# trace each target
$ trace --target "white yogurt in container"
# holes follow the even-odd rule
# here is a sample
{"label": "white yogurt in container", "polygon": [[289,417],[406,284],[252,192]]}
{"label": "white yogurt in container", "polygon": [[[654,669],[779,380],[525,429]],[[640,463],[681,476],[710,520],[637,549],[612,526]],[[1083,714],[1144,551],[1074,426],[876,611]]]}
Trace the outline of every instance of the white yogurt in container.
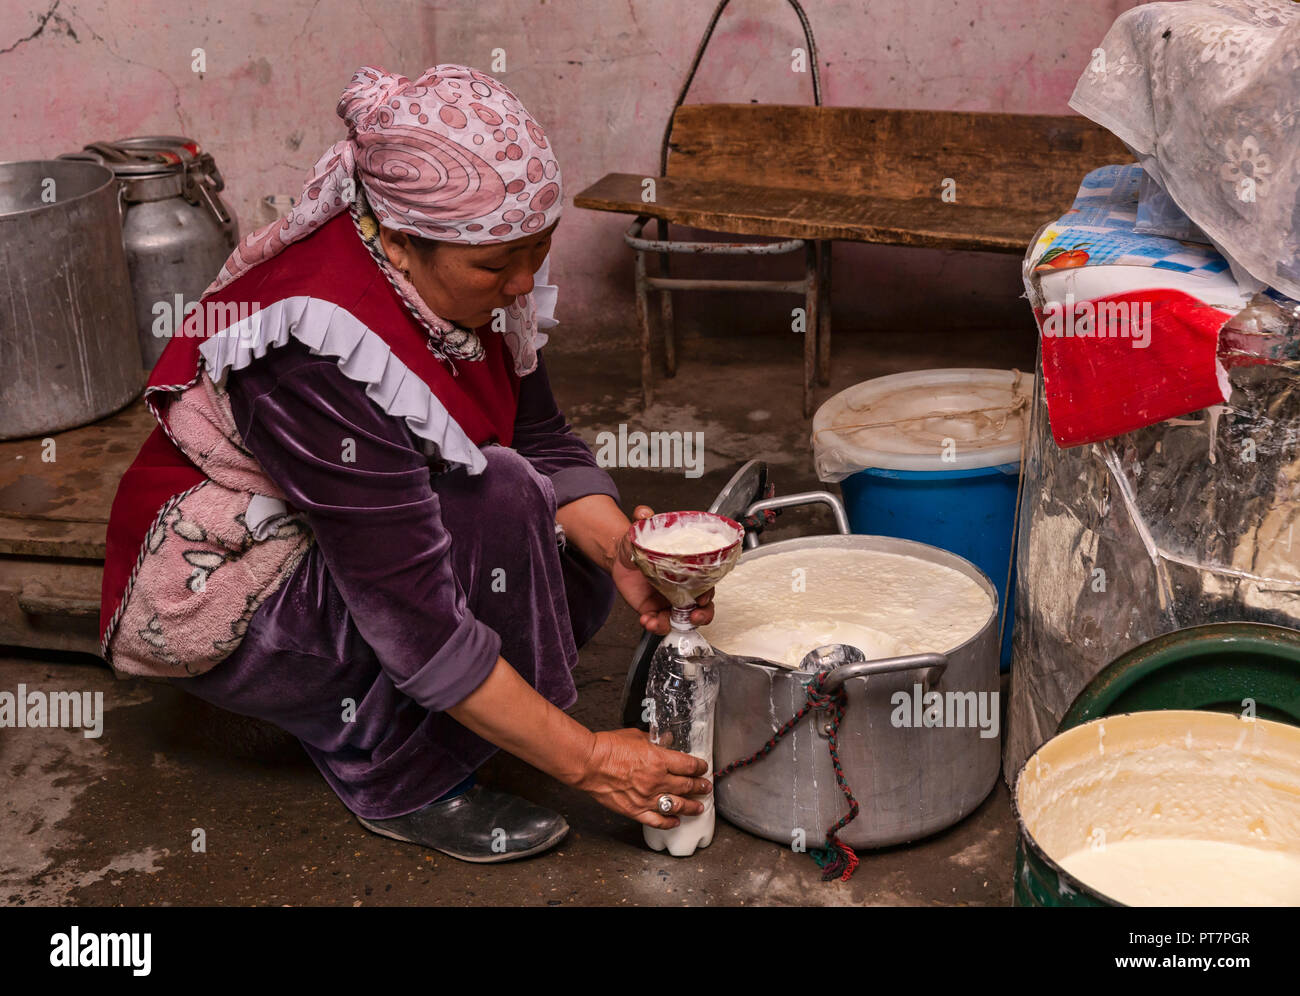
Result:
{"label": "white yogurt in container", "polygon": [[1067,730],[1042,745],[1030,758],[1017,781],[1014,795],[1027,855],[1043,854],[1076,880],[1060,888],[1083,886],[1100,898],[1131,906],[1177,906],[1300,905],[1300,729],[1280,723],[1214,712],[1163,710],[1106,716]]}
{"label": "white yogurt in container", "polygon": [[[703,810],[700,814],[678,815],[679,825],[668,830],[643,825],[643,835],[647,845],[656,851],[665,851],[675,857],[691,856],[697,849],[710,846],[714,835],[716,818],[713,792],[701,796],[690,796],[690,800],[703,804]],[[698,720],[693,723],[691,734],[692,742],[702,745],[689,753],[707,762],[708,768],[703,777],[711,780],[713,776],[713,751],[712,708],[710,707],[707,719]]]}
{"label": "white yogurt in container", "polygon": [[794,670],[808,652],[826,644],[843,643],[860,648],[869,660],[930,652],[946,653],[977,635],[994,613],[994,603],[979,583],[955,569],[907,555],[855,549],[808,548],[744,560],[715,588],[715,621],[700,631],[715,649],[734,655],[757,657]]}
{"label": "white yogurt in container", "polygon": [[717,530],[704,525],[685,524],[645,533],[638,539],[638,543],[646,549],[659,553],[675,555],[684,555],[706,553],[725,548],[736,541],[736,536],[724,534]]}
{"label": "white yogurt in container", "polygon": [[1131,906],[1300,906],[1300,854],[1206,839],[1148,838],[1082,848],[1059,862],[1067,872],[1106,895]]}

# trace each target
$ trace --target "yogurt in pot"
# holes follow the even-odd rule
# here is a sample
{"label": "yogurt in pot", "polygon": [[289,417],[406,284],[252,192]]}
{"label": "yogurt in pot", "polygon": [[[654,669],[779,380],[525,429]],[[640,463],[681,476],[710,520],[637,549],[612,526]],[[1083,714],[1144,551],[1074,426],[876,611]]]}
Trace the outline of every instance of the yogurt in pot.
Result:
{"label": "yogurt in pot", "polygon": [[843,643],[860,648],[869,660],[930,652],[944,653],[974,637],[989,620],[994,605],[978,582],[952,568],[902,554],[831,548],[809,548],[742,561],[715,589],[715,620],[700,631],[714,648],[731,655],[755,657],[795,670],[806,653],[826,644]]}

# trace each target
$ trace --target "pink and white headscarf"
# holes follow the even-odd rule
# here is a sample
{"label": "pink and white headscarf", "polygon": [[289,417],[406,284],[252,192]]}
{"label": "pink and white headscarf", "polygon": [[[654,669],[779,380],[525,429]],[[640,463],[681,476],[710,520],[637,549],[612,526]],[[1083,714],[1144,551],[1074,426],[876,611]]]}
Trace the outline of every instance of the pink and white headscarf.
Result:
{"label": "pink and white headscarf", "polygon": [[[349,132],[319,159],[292,213],[251,233],[237,246],[203,296],[217,291],[363,199],[382,226],[429,239],[467,245],[499,244],[540,232],[558,220],[563,205],[560,168],[544,132],[515,95],[499,81],[467,66],[440,63],[414,81],[368,66],[357,69],[336,108]],[[447,342],[466,342],[453,324],[431,313],[412,285],[379,254],[376,260],[416,315],[429,327],[432,350],[468,360],[482,354],[476,336],[468,336],[468,344],[447,348]],[[504,336],[520,376],[535,370],[538,327],[533,294],[521,296],[506,310]]]}

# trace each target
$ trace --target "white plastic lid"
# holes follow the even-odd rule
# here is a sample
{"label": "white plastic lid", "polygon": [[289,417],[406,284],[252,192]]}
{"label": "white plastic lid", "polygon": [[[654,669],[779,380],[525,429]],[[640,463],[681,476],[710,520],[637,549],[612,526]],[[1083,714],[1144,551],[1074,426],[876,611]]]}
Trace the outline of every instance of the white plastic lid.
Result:
{"label": "white plastic lid", "polygon": [[947,471],[977,469],[1019,462],[1033,388],[1033,374],[1010,370],[949,368],[907,372],[872,379],[844,390],[824,403],[814,416],[812,442],[817,473],[822,481],[837,481],[868,468],[907,471]]}

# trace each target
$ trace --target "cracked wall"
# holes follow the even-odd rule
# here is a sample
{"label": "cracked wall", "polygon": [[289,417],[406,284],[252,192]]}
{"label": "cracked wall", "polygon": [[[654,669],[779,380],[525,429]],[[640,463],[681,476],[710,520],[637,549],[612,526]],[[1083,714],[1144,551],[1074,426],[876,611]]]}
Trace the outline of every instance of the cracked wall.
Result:
{"label": "cracked wall", "polygon": [[[257,204],[266,193],[297,192],[315,160],[342,132],[333,105],[354,68],[369,62],[393,66],[423,65],[433,45],[431,9],[397,0],[283,0],[275,5],[249,2],[195,4],[188,10],[156,0],[87,3],[68,0],[28,4],[6,0],[7,11],[0,29],[0,77],[8,106],[6,159],[53,157],[93,141],[143,134],[184,134],[198,139],[215,157],[228,183],[227,196],[245,232],[261,222]],[[204,72],[194,71],[195,49],[203,49]]]}
{"label": "cracked wall", "polygon": [[[333,105],[354,69],[368,62],[412,77],[435,62],[465,62],[490,72],[494,49],[504,50],[507,71],[498,73],[545,126],[564,164],[567,199],[608,171],[657,173],[659,137],[711,10],[698,0],[472,0],[414,3],[397,0],[230,0],[182,7],[157,0],[97,2],[6,0],[0,27],[0,82],[7,102],[4,159],[50,158],[91,141],[141,134],[182,133],[196,138],[216,157],[244,233],[264,221],[259,200],[272,192],[297,194],[317,157],[343,133]],[[1063,114],[1078,74],[1114,17],[1136,0],[917,0],[867,4],[858,0],[804,0],[820,50],[825,104]],[[837,329],[912,329],[955,324],[1031,326],[1022,302],[1017,259],[998,256],[840,245],[835,269]],[[629,219],[569,208],[554,245],[552,275],[561,288],[555,348],[634,337],[631,259],[621,240]],[[810,78],[790,71],[790,51],[803,40],[787,0],[734,0],[720,22],[691,92],[690,101],[806,102]],[[749,302],[737,295],[687,295],[677,310],[686,330],[731,333],[740,327],[778,334],[784,326],[774,315],[794,302],[771,294]],[[205,50],[206,71],[191,70],[196,47]]]}

